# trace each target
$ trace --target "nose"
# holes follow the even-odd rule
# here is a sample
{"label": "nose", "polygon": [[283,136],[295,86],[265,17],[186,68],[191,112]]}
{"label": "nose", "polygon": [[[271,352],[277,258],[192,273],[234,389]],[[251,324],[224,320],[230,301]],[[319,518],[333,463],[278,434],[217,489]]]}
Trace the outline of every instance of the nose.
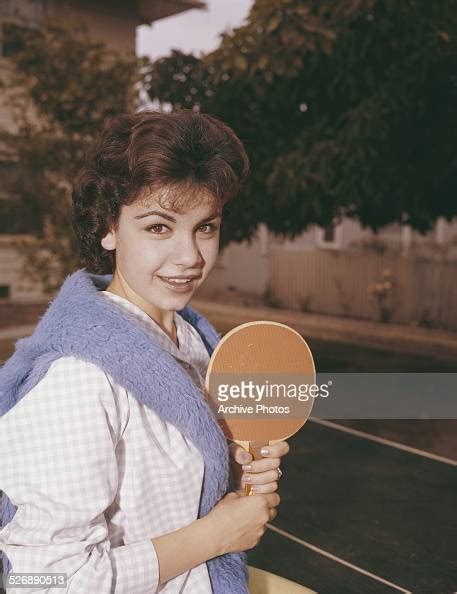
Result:
{"label": "nose", "polygon": [[173,246],[172,261],[175,266],[180,266],[185,269],[189,269],[194,268],[194,269],[201,268],[204,261],[196,240],[192,235],[183,235],[179,237],[176,237]]}

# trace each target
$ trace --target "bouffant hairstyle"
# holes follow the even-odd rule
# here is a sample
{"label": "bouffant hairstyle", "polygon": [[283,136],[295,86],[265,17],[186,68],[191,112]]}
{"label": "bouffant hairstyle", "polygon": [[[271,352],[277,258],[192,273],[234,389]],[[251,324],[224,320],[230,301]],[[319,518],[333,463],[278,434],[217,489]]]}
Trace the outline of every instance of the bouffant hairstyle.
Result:
{"label": "bouffant hairstyle", "polygon": [[191,207],[204,196],[208,199],[215,201],[220,209],[237,196],[248,173],[249,161],[242,143],[230,127],[216,117],[187,110],[165,113],[146,111],[133,114],[122,114],[107,121],[98,138],[87,154],[85,163],[75,184],[72,200],[72,224],[77,240],[83,266],[89,272],[97,274],[109,274],[115,271],[115,251],[102,248],[101,239],[112,229],[117,228],[121,207],[132,203],[154,193],[162,207],[178,212]]}

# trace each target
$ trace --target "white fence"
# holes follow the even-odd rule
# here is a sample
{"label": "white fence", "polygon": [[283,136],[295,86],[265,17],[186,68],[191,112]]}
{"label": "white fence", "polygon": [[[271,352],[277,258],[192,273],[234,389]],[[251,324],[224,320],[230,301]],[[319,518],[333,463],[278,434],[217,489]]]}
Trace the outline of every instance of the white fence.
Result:
{"label": "white fence", "polygon": [[7,238],[0,237],[0,287],[4,287],[9,289],[9,300],[16,302],[31,302],[45,300],[46,297],[38,284],[23,277],[22,273],[23,257],[13,242]]}
{"label": "white fence", "polygon": [[[415,324],[457,331],[457,262],[435,262],[385,254],[317,250],[301,251],[292,251],[271,247],[269,261],[269,298],[272,303],[296,310],[373,320],[379,320],[381,316],[381,304],[387,318],[396,323]],[[368,287],[376,282],[385,296],[382,302],[369,293]],[[391,288],[384,290],[378,284],[386,281],[389,273],[383,271],[390,271]]]}

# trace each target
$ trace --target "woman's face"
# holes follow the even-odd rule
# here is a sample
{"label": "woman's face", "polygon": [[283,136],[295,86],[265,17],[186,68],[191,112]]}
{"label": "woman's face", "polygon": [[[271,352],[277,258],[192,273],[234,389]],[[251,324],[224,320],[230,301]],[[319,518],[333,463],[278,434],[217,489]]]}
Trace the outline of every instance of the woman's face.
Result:
{"label": "woman's face", "polygon": [[[204,281],[215,264],[218,256],[221,219],[221,211],[217,209],[216,204],[207,194],[203,194],[197,205],[184,211],[180,214],[160,206],[156,197],[152,194],[131,204],[122,206],[117,229],[111,231],[100,241],[105,249],[115,249],[116,270],[113,276],[112,284],[120,294],[139,306],[159,323],[169,319],[167,312],[182,309],[189,302],[195,291]],[[193,277],[189,281],[183,284],[174,283],[171,277]]]}

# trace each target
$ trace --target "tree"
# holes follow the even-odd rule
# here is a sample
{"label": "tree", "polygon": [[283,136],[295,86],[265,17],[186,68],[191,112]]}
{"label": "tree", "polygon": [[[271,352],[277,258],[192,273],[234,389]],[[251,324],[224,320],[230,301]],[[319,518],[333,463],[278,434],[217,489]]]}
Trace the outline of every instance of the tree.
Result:
{"label": "tree", "polygon": [[84,159],[87,149],[106,118],[122,112],[135,110],[138,104],[138,85],[141,80],[144,61],[119,55],[93,40],[84,32],[71,32],[45,24],[40,30],[24,32],[18,30],[14,53],[11,57],[13,67],[8,78],[9,108],[12,112],[15,124],[15,131],[3,130],[1,137],[13,153],[15,165],[13,174],[7,189],[19,197],[22,213],[34,218],[34,240],[22,242],[21,250],[25,255],[25,272],[28,277],[41,283],[46,291],[53,292],[68,273],[80,266],[76,242],[71,228],[70,215],[72,185]]}
{"label": "tree", "polygon": [[421,0],[256,0],[245,25],[223,34],[219,48],[200,59],[176,51],[152,64],[147,80],[149,97],[180,107],[185,106],[215,114],[231,124],[246,145],[253,168],[243,196],[225,222],[225,241],[249,239],[258,223],[264,221],[272,231],[294,237],[311,224],[325,225],[342,216],[355,217],[375,231],[393,221],[407,222],[422,233],[431,228],[438,215],[450,219],[456,215],[457,166],[454,145],[457,129],[457,78],[456,73],[457,1],[447,0],[437,3]]}

